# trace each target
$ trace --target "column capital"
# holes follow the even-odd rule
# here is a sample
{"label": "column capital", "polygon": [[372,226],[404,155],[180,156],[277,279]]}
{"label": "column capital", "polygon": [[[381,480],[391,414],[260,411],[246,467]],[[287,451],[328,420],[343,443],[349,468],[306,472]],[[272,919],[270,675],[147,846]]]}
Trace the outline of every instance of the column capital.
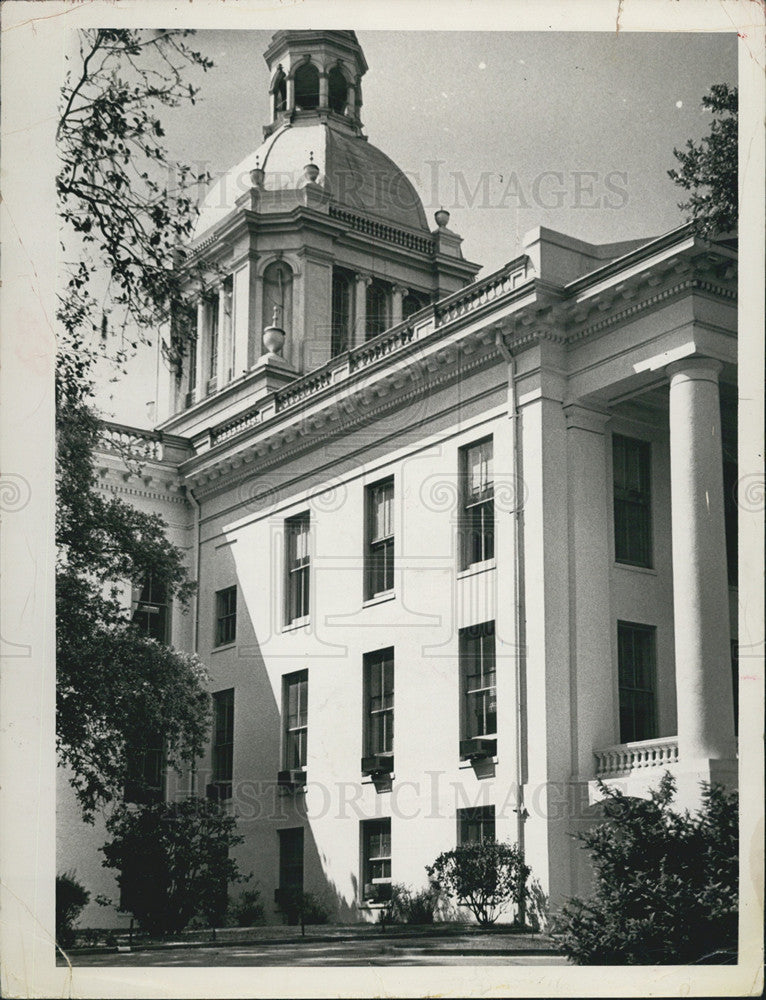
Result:
{"label": "column capital", "polygon": [[355,279],[358,284],[363,284],[368,287],[372,283],[373,279],[372,275],[366,272],[356,271],[355,274]]}
{"label": "column capital", "polygon": [[564,406],[567,430],[576,429],[589,431],[598,434],[604,434],[606,425],[611,417],[609,413],[587,407],[576,403]]}
{"label": "column capital", "polygon": [[408,292],[408,288],[400,284],[395,283],[391,286],[392,288],[392,293],[400,295],[404,297]]}
{"label": "column capital", "polygon": [[713,358],[703,357],[692,357],[673,362],[666,367],[666,372],[671,384],[680,382],[698,380],[707,381],[717,383],[719,375],[723,368],[723,363]]}

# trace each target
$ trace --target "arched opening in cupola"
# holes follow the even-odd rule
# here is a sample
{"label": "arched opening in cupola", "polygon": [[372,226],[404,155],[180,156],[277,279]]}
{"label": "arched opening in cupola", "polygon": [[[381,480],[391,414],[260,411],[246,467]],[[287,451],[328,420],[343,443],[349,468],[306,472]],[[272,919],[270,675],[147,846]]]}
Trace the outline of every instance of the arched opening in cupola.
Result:
{"label": "arched opening in cupola", "polygon": [[348,94],[348,85],[344,75],[339,66],[335,66],[330,71],[328,76],[329,105],[331,110],[341,115],[345,113],[347,104]]}
{"label": "arched opening in cupola", "polygon": [[273,117],[276,118],[277,114],[285,110],[287,106],[287,90],[286,79],[284,73],[280,71],[273,86]]}
{"label": "arched opening in cupola", "polygon": [[319,108],[319,73],[317,68],[312,62],[305,62],[295,71],[295,105],[297,110],[309,110]]}

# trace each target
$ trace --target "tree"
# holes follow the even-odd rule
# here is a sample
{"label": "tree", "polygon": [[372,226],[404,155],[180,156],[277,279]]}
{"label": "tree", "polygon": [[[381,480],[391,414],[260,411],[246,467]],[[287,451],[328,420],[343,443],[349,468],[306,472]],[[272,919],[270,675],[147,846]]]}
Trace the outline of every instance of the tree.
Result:
{"label": "tree", "polygon": [[632,798],[603,784],[605,820],[580,837],[591,855],[595,876],[594,894],[590,900],[573,899],[564,907],[559,934],[560,943],[569,957],[578,964],[687,964],[703,960],[721,961],[724,952],[737,952],[738,870],[737,795],[718,786],[703,785],[702,806],[696,815],[675,812],[671,807],[675,790],[674,778],[667,772],[648,800]]}
{"label": "tree", "polygon": [[458,903],[469,906],[481,927],[492,925],[509,905],[514,904],[518,909],[524,905],[527,879],[531,873],[518,846],[487,839],[479,842],[464,844],[441,854],[431,866],[426,866],[427,875],[448,894],[456,897]]}
{"label": "tree", "polygon": [[217,802],[201,798],[190,797],[181,801],[156,803],[139,806],[118,805],[107,821],[107,829],[112,839],[100,849],[105,854],[104,867],[118,869],[117,879],[121,890],[121,908],[132,913],[144,930],[155,936],[164,936],[182,931],[194,915],[204,915],[211,926],[221,923],[226,912],[228,884],[247,881],[229,855],[230,849],[243,841],[243,837],[235,833],[236,819],[225,814]]}
{"label": "tree", "polygon": [[61,948],[69,948],[74,944],[76,937],[75,922],[82,909],[86,906],[90,898],[90,894],[76,878],[74,872],[68,872],[56,877],[55,923],[56,929],[56,943]]}
{"label": "tree", "polygon": [[[186,266],[182,244],[192,233],[197,211],[190,190],[197,181],[188,169],[171,164],[161,142],[164,132],[158,113],[195,99],[197,91],[184,79],[184,70],[206,70],[212,63],[188,46],[189,31],[82,30],[79,59],[63,87],[58,139],[61,168],[57,179],[64,270],[58,304],[59,338],[56,373],[57,435],[57,744],[60,762],[69,766],[85,819],[92,819],[96,806],[121,796],[128,771],[129,751],[157,733],[164,735],[170,765],[178,766],[197,757],[207,739],[210,711],[199,659],[173,650],[139,633],[120,597],[118,582],[139,586],[150,577],[183,607],[193,590],[179,549],[168,544],[163,521],[99,493],[93,461],[101,426],[93,405],[94,364],[102,353],[122,364],[138,340],[156,336],[159,325],[181,314],[193,272]],[[181,356],[187,331],[175,321],[171,353]],[[116,339],[128,331],[127,349]]]}
{"label": "tree", "polygon": [[702,106],[712,111],[714,116],[709,133],[696,144],[690,139],[683,150],[674,149],[674,155],[680,164],[680,168],[667,171],[672,180],[691,194],[688,201],[679,204],[680,209],[691,214],[687,221],[692,221],[700,234],[707,237],[737,230],[738,217],[738,154],[737,141],[738,119],[738,99],[737,88],[722,84],[712,85],[709,93],[702,98]]}
{"label": "tree", "polygon": [[[65,279],[59,298],[58,318],[61,327],[57,385],[70,400],[79,399],[88,388],[92,360],[106,349],[117,362],[124,362],[139,339],[149,340],[162,324],[186,315],[193,282],[186,246],[192,235],[197,216],[195,188],[207,177],[195,174],[188,166],[170,161],[163,140],[165,132],[159,113],[195,101],[198,91],[185,77],[214,64],[188,44],[193,32],[186,30],[143,31],[120,29],[80,30],[79,61],[66,75],[57,132],[58,151],[61,165],[57,180]],[[170,352],[178,363],[188,331],[176,322]],[[115,333],[128,334],[126,345],[117,345]]]}

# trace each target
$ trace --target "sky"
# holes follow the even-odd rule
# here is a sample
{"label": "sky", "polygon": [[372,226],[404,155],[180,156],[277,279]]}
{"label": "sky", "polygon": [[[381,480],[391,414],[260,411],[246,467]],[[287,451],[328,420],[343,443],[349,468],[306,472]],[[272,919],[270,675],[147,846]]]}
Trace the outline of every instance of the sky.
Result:
{"label": "sky", "polygon": [[[434,211],[442,205],[451,212],[449,227],[463,237],[463,256],[482,265],[485,275],[520,254],[524,234],[540,224],[591,242],[608,242],[659,235],[683,224],[684,216],[677,206],[684,194],[666,174],[676,163],[672,150],[707,133],[712,116],[700,106],[712,83],[737,83],[737,43],[736,34],[593,32],[356,32],[370,68],[364,78],[362,119],[370,141],[391,157],[414,182],[432,225]],[[272,31],[198,31],[194,45],[214,60],[215,67],[193,81],[202,87],[196,105],[164,114],[170,157],[207,169],[214,178],[236,164],[262,142],[262,126],[268,122],[268,71],[262,56]],[[157,399],[155,354],[145,348],[133,362],[128,377],[102,391],[99,402],[106,417],[147,427],[163,404],[149,405]]]}

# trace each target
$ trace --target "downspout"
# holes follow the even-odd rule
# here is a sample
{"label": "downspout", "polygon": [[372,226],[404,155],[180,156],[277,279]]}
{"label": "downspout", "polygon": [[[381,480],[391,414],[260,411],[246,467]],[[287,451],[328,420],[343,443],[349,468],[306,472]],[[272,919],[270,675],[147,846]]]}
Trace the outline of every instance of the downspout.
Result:
{"label": "downspout", "polygon": [[[196,586],[192,599],[193,651],[194,655],[198,654],[199,634],[199,579],[200,557],[201,511],[199,502],[194,495],[193,489],[189,488],[187,494],[193,506],[195,514],[193,550],[193,576]],[[192,764],[190,774],[190,796],[194,796],[196,792],[196,759]]]}
{"label": "downspout", "polygon": [[[524,802],[525,765],[526,753],[525,745],[526,695],[524,677],[525,653],[525,617],[523,605],[523,529],[523,509],[524,499],[522,478],[519,473],[521,449],[515,359],[508,347],[501,330],[496,330],[495,343],[497,348],[507,365],[507,401],[508,417],[512,422],[512,438],[511,471],[513,488],[515,492],[513,513],[514,557],[512,596],[515,620],[516,651],[514,677],[515,711],[516,805],[515,809],[517,820],[517,843],[522,854],[525,849],[525,821],[528,815]],[[519,919],[523,923],[525,919],[525,900],[521,899],[519,907]]]}

